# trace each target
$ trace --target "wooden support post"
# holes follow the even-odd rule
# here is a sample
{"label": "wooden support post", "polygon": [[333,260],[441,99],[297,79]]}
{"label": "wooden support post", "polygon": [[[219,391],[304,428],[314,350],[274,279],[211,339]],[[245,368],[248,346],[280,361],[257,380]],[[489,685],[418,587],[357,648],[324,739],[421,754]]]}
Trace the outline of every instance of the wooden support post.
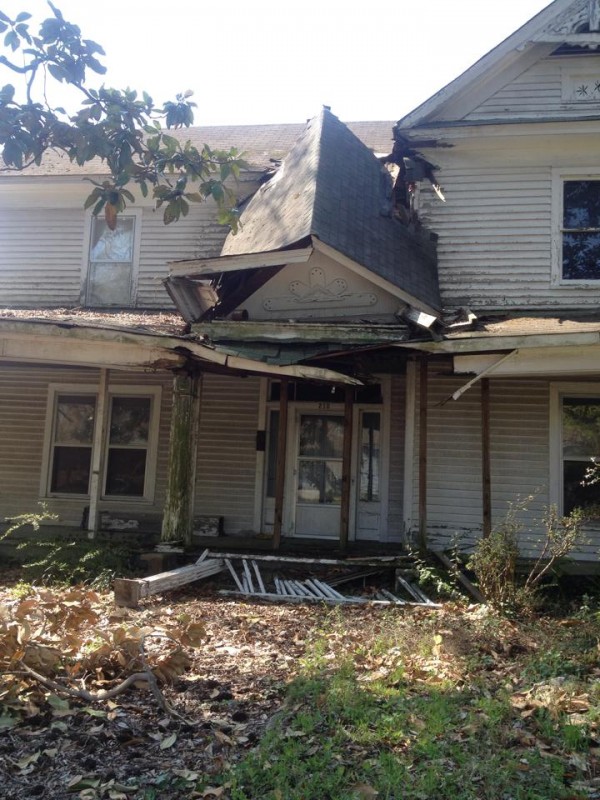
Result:
{"label": "wooden support post", "polygon": [[352,455],[353,423],[354,388],[346,385],[345,390],[344,423],[343,456],[342,461],[342,484],[340,518],[340,551],[345,552],[348,546],[350,517]]}
{"label": "wooden support post", "polygon": [[490,396],[489,379],[483,378],[481,381],[481,429],[482,451],[482,499],[483,521],[483,536],[486,537],[490,536],[492,523],[491,516],[491,464],[490,441]]}
{"label": "wooden support post", "polygon": [[110,374],[108,369],[102,368],[100,372],[98,398],[95,413],[95,420],[93,438],[90,490],[90,500],[88,516],[88,538],[93,538],[98,528],[98,512],[99,502],[102,492],[102,479],[104,468],[104,453],[109,410],[109,398],[108,391]]}
{"label": "wooden support post", "polygon": [[275,510],[273,534],[273,549],[278,550],[280,546],[283,520],[283,512],[285,481],[285,475],[288,411],[289,404],[288,397],[288,389],[289,381],[285,376],[280,382],[279,421],[277,447],[275,493]]}
{"label": "wooden support post", "polygon": [[184,373],[174,375],[167,489],[162,526],[161,541],[165,542],[183,540],[185,544],[191,545],[196,458],[199,409],[199,376]]}
{"label": "wooden support post", "polygon": [[419,456],[418,471],[419,475],[418,492],[419,518],[419,549],[424,552],[427,548],[427,450],[428,400],[428,363],[426,357],[420,359],[419,368]]}

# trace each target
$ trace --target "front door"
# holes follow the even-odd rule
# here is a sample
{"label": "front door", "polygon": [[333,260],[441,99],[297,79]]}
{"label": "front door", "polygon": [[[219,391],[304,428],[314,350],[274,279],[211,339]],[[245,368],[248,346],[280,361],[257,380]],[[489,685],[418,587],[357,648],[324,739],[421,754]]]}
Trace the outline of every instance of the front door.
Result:
{"label": "front door", "polygon": [[342,489],[342,471],[344,428],[343,414],[332,412],[323,413],[319,412],[297,411],[297,431],[294,476],[294,492],[295,514],[294,535],[300,537],[339,538]]}

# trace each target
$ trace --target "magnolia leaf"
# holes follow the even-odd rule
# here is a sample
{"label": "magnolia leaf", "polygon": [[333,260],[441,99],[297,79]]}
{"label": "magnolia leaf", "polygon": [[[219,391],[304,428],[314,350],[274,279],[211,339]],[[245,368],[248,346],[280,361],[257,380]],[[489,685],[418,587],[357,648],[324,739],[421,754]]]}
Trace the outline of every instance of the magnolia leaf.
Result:
{"label": "magnolia leaf", "polygon": [[160,743],[160,749],[165,750],[173,746],[177,739],[177,733],[172,733],[167,737],[163,739]]}

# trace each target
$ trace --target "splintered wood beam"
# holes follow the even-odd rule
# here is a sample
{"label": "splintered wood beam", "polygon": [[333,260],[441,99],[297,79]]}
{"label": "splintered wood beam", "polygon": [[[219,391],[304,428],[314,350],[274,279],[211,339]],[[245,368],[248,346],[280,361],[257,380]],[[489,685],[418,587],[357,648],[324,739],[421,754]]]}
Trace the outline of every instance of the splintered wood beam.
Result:
{"label": "splintered wood beam", "polygon": [[489,379],[483,378],[481,381],[481,429],[482,451],[482,501],[483,523],[483,537],[489,537],[492,525],[491,520],[492,515],[491,510],[491,461],[490,438],[490,392]]}
{"label": "splintered wood beam", "polygon": [[141,579],[115,579],[113,585],[116,605],[136,608],[140,600],[154,594],[164,592],[219,573],[225,568],[222,560],[205,558],[202,562],[174,569]]}
{"label": "splintered wood beam", "polygon": [[427,548],[427,441],[428,411],[428,362],[424,356],[419,362],[419,450],[418,473],[418,496],[419,518],[419,548],[424,552]]}
{"label": "splintered wood beam", "polygon": [[275,511],[273,533],[273,549],[280,549],[283,518],[283,506],[284,500],[287,430],[289,402],[288,397],[288,378],[282,377],[280,385],[279,422],[277,444],[275,498]]}
{"label": "splintered wood beam", "polygon": [[352,455],[353,421],[354,389],[346,385],[345,390],[344,421],[344,432],[342,462],[342,485],[340,519],[340,550],[344,553],[347,549],[349,537],[350,514]]}

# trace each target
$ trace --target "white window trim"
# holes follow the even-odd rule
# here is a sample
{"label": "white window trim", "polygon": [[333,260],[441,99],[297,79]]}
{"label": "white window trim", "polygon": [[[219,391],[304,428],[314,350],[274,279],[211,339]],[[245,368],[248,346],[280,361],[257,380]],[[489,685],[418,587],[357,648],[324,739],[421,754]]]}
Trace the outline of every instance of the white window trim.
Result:
{"label": "white window trim", "polygon": [[[108,496],[104,494],[110,431],[108,424],[103,443],[103,464],[100,499],[104,504],[137,503],[147,504],[154,502],[156,479],[156,467],[161,405],[162,389],[158,386],[143,387],[123,385],[110,385],[108,391],[108,403],[114,395],[130,397],[139,396],[151,398],[150,424],[148,440],[146,470],[143,496],[115,495]],[[44,445],[40,483],[40,499],[59,499],[78,500],[89,499],[89,494],[73,494],[53,492],[50,490],[54,420],[57,396],[70,394],[94,396],[97,401],[99,394],[99,386],[94,384],[49,384],[48,391],[44,440]],[[94,427],[99,423],[96,417]],[[92,442],[92,460],[94,455]]]}
{"label": "white window trim", "polygon": [[600,399],[600,383],[593,383],[589,382],[579,383],[550,383],[549,412],[549,432],[550,436],[549,445],[549,504],[557,507],[559,513],[563,515],[563,458],[562,435],[562,401],[563,397],[574,398],[589,398]]}
{"label": "white window trim", "polygon": [[552,168],[552,201],[551,222],[552,228],[551,251],[551,285],[562,289],[571,288],[579,290],[586,287],[593,288],[600,286],[600,278],[593,280],[565,280],[562,276],[562,236],[563,212],[563,185],[566,180],[600,180],[600,166],[590,168]]}
{"label": "white window trim", "polygon": [[[126,307],[132,307],[136,305],[137,301],[140,258],[142,220],[143,210],[139,208],[128,208],[118,216],[124,217],[135,217],[131,287],[131,296],[127,303],[122,304]],[[80,301],[83,306],[88,306],[88,283],[90,268],[90,257],[93,215],[91,211],[86,213],[85,217],[83,243],[81,277]]]}

